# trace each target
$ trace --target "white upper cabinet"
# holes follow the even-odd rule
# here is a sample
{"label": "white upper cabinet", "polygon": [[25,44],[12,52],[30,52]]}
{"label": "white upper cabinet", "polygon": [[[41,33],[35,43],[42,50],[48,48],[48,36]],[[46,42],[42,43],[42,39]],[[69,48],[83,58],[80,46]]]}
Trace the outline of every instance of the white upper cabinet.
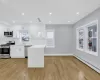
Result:
{"label": "white upper cabinet", "polygon": [[43,24],[33,24],[35,25],[30,25],[29,30],[31,40],[32,39],[44,39],[45,37],[45,25]]}
{"label": "white upper cabinet", "polygon": [[1,24],[0,25],[0,38],[4,38],[5,36],[4,35],[4,31],[7,31],[7,28],[10,28],[5,25]]}
{"label": "white upper cabinet", "polygon": [[21,25],[15,25],[11,27],[13,32],[13,37],[15,38],[19,38],[18,35],[18,31],[22,29]]}

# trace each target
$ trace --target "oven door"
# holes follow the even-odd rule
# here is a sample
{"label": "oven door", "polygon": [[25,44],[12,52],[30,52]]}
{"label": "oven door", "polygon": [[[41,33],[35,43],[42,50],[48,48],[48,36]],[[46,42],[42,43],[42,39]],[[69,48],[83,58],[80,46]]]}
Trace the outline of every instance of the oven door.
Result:
{"label": "oven door", "polygon": [[0,48],[0,54],[2,54],[2,48]]}
{"label": "oven door", "polygon": [[0,58],[3,58],[3,55],[2,48],[0,48]]}
{"label": "oven door", "polygon": [[10,54],[10,48],[3,48],[2,51],[3,54]]}
{"label": "oven door", "polygon": [[10,48],[2,48],[2,58],[10,58]]}

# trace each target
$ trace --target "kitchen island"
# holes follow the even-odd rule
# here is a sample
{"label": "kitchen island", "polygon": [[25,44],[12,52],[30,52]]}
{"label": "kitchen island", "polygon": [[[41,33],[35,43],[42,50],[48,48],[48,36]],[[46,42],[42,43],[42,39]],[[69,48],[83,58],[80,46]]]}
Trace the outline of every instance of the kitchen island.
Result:
{"label": "kitchen island", "polygon": [[44,66],[44,51],[45,45],[35,45],[28,48],[28,68],[43,68]]}

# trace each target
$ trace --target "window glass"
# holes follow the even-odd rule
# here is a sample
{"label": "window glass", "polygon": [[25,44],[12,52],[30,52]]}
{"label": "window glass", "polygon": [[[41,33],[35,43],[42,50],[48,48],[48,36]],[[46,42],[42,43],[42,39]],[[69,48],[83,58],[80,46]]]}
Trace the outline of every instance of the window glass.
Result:
{"label": "window glass", "polygon": [[93,25],[93,26],[88,27],[88,44],[87,44],[89,52],[90,51],[97,52],[97,25]]}
{"label": "window glass", "polygon": [[54,41],[55,43],[54,39],[55,41],[54,36],[54,30],[47,30],[46,33],[46,47],[50,47],[50,48],[55,46],[55,44]]}
{"label": "window glass", "polygon": [[54,33],[52,32],[47,32],[47,38],[53,38],[54,37]]}
{"label": "window glass", "polygon": [[85,30],[81,29],[79,31],[79,48],[83,49],[83,44],[84,46],[83,42],[84,44],[84,31]]}

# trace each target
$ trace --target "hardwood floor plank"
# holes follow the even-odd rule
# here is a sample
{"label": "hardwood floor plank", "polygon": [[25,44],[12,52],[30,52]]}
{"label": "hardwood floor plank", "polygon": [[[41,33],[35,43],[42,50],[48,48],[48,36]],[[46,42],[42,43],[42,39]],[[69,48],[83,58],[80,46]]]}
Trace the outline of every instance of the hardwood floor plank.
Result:
{"label": "hardwood floor plank", "polygon": [[43,68],[27,68],[27,59],[0,59],[0,80],[100,80],[100,74],[96,72],[89,67],[85,65],[85,64],[78,60],[74,57],[45,57],[45,67]]}

